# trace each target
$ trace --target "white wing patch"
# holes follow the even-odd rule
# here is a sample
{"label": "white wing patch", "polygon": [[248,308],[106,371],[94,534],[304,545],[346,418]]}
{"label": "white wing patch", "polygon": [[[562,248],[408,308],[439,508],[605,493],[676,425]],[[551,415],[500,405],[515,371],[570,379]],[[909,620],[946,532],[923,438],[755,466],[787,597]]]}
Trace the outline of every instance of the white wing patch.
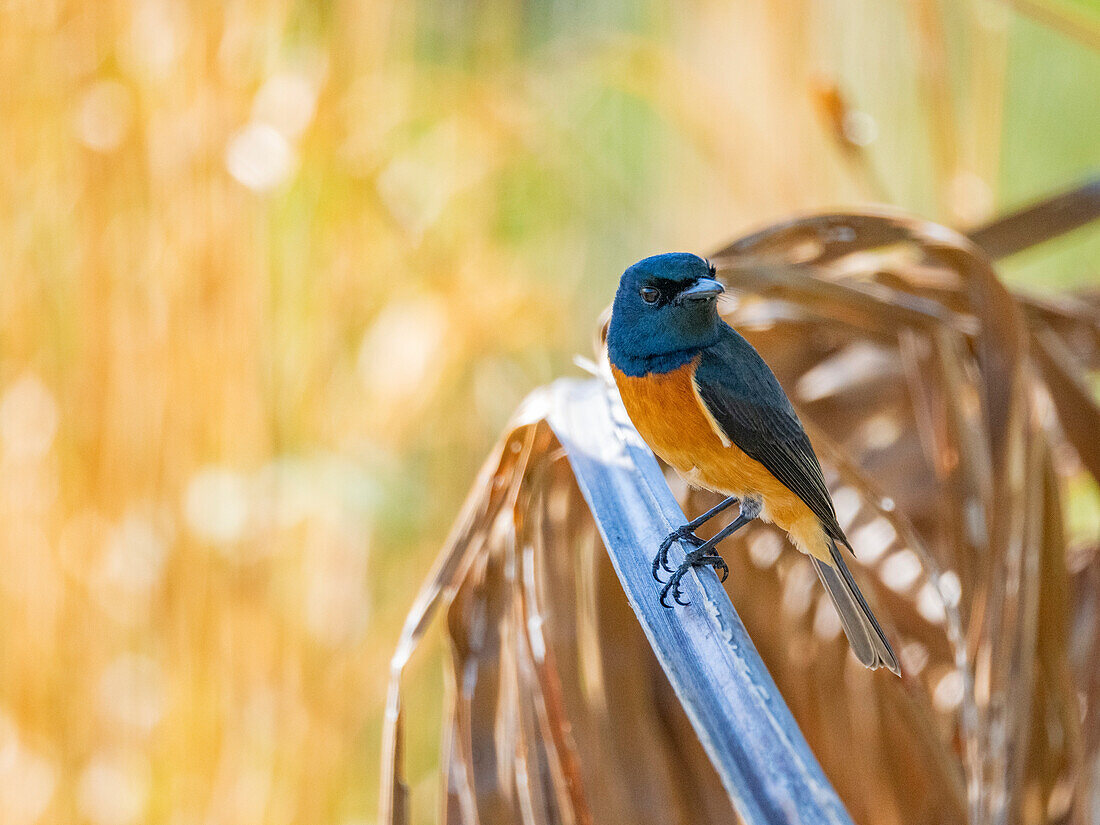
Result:
{"label": "white wing patch", "polygon": [[707,419],[713,431],[722,443],[723,447],[728,448],[732,446],[731,441],[719,423],[713,415],[702,397],[693,374],[691,382],[693,390],[699,405]]}

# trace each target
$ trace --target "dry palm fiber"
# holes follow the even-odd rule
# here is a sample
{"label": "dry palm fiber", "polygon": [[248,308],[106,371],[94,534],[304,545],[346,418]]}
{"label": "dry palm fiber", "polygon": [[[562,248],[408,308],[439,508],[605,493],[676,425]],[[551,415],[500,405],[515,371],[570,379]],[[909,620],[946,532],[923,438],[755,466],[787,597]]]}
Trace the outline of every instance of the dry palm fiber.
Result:
{"label": "dry palm fiber", "polygon": [[[1086,373],[1100,362],[1100,313],[1093,298],[1040,301],[1015,299],[998,283],[987,258],[965,238],[937,225],[889,214],[813,216],[782,224],[732,244],[712,257],[735,299],[722,309],[771,364],[798,407],[825,466],[841,520],[860,560],[858,575],[898,644],[906,677],[901,681],[863,670],[853,659],[808,564],[769,527],[755,524],[724,545],[731,597],[812,748],[857,822],[1086,822],[1090,819],[1100,726],[1095,720],[1099,686],[1100,629],[1094,617],[1100,574],[1095,541],[1072,541],[1065,529],[1065,487],[1100,473],[1100,412],[1085,388]],[[443,822],[723,822],[737,818],[621,591],[559,444],[537,409],[526,408],[490,458],[412,615],[395,662],[382,821],[406,822],[397,746],[400,671],[438,605],[445,606],[452,655],[443,749]],[[691,516],[715,501],[669,478]]]}

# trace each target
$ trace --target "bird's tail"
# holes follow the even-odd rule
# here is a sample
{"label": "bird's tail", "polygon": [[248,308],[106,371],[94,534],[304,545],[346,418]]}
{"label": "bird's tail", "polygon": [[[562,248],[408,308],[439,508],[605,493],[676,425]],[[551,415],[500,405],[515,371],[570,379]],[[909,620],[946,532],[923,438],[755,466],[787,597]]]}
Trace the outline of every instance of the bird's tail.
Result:
{"label": "bird's tail", "polygon": [[830,539],[832,565],[811,556],[811,560],[840,617],[843,628],[853,651],[861,663],[872,670],[884,666],[900,677],[900,666],[890,644],[862,595],[841,555],[835,542]]}

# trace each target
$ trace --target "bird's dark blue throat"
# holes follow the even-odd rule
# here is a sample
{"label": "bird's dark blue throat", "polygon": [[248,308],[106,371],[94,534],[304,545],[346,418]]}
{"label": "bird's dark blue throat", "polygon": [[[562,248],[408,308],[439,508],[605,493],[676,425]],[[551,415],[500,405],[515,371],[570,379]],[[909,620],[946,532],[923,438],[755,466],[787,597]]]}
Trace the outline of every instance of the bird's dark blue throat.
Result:
{"label": "bird's dark blue throat", "polygon": [[717,314],[716,298],[724,289],[714,277],[714,268],[705,259],[689,253],[668,253],[643,259],[627,269],[621,277],[614,303],[608,334],[609,357],[613,366],[627,375],[637,377],[652,373],[666,373],[685,366],[701,349],[718,342],[722,322]]}

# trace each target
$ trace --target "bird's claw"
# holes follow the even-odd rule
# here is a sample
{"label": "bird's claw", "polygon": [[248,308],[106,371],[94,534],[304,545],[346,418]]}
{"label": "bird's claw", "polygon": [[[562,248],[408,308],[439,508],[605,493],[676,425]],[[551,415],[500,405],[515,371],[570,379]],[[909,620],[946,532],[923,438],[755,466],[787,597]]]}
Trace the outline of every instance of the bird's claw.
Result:
{"label": "bird's claw", "polygon": [[667,602],[667,596],[671,590],[674,602],[683,606],[688,606],[690,601],[681,600],[681,594],[680,584],[684,575],[693,567],[710,565],[717,571],[721,571],[721,581],[724,582],[729,577],[729,568],[720,555],[715,553],[701,554],[697,551],[693,551],[687,555],[684,561],[672,574],[668,582],[664,584],[660,594],[660,601],[663,606],[671,609],[672,605]]}
{"label": "bird's claw", "polygon": [[666,608],[670,609],[674,606],[670,604],[666,600],[670,590],[676,603],[687,607],[691,602],[681,600],[680,579],[681,581],[683,573],[678,569],[663,587],[660,596],[660,603]]}
{"label": "bird's claw", "polygon": [[657,582],[662,582],[658,571],[662,569],[672,574],[673,570],[668,563],[668,554],[673,543],[677,541],[685,541],[697,547],[704,543],[697,537],[687,525],[683,525],[671,532],[664,538],[654,558],[652,568],[653,577]]}

